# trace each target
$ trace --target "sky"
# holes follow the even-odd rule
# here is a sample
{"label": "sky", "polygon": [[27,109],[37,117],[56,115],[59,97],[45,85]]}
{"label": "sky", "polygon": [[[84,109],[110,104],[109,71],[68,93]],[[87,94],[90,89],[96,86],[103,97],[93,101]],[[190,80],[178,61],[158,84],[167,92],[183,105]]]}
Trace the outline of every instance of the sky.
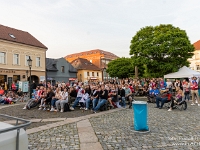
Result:
{"label": "sky", "polygon": [[162,24],[171,24],[186,31],[192,44],[200,39],[200,0],[17,0],[0,0],[0,24],[25,31],[30,33],[46,46],[48,47],[47,56],[49,58],[57,58],[64,57],[67,55],[88,50],[99,49],[111,52],[120,57],[129,57],[130,45],[130,41],[137,31],[146,26],[154,26]]}

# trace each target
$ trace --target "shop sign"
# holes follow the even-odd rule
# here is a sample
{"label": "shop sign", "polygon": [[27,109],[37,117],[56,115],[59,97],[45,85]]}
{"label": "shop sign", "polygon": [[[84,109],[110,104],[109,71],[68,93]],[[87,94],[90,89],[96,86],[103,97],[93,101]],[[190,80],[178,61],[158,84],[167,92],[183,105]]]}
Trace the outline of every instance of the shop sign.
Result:
{"label": "shop sign", "polygon": [[75,78],[69,78],[70,81],[75,81],[77,79]]}
{"label": "shop sign", "polygon": [[15,73],[15,70],[0,70],[0,73]]}

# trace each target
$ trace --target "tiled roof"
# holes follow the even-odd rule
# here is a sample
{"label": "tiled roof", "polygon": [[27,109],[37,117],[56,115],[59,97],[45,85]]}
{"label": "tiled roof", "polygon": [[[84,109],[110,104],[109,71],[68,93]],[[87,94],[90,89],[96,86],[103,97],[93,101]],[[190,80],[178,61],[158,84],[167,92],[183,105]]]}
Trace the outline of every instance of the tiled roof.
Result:
{"label": "tiled roof", "polygon": [[12,28],[6,26],[0,25],[0,39],[13,42],[19,43],[32,46],[43,48],[47,49],[48,48],[44,45],[29,33],[24,31],[19,30]]}
{"label": "tiled roof", "polygon": [[78,58],[76,59],[71,62],[72,66],[78,70],[89,70],[100,71],[101,69],[96,66],[86,59],[80,58]]}
{"label": "tiled roof", "polygon": [[199,40],[193,44],[195,48],[195,50],[200,50],[200,40]]}
{"label": "tiled roof", "polygon": [[56,60],[55,59],[47,58],[46,59],[46,70],[49,71],[58,71],[58,69],[56,67]]}
{"label": "tiled roof", "polygon": [[106,58],[106,56],[110,56],[118,58],[118,56],[110,52],[98,49],[94,49],[96,50],[91,50],[78,53],[71,54],[66,56],[65,58],[67,58],[71,56],[73,56],[73,57],[77,55],[88,55],[98,53],[103,54]]}

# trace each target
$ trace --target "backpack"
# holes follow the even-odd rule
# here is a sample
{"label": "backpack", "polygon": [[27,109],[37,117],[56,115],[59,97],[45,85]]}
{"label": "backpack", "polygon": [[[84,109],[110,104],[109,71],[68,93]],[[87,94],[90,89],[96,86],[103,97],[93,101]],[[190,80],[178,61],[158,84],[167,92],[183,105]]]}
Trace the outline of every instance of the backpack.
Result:
{"label": "backpack", "polygon": [[64,112],[70,111],[70,108],[68,103],[65,103],[64,106]]}

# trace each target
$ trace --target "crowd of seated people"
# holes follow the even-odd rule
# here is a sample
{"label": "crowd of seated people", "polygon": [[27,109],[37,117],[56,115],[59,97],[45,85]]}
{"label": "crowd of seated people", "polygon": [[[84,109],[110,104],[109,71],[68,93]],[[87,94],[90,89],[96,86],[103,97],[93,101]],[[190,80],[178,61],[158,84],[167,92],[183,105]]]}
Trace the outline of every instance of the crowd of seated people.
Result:
{"label": "crowd of seated people", "polygon": [[18,91],[12,91],[14,90],[6,91],[1,87],[0,88],[0,104],[13,104],[17,102],[17,101],[22,102],[28,99],[26,96],[26,93],[23,93],[19,87]]}
{"label": "crowd of seated people", "polygon": [[37,87],[32,95],[32,97],[25,105],[23,109],[25,109],[29,110],[34,107],[39,106],[39,110],[48,110],[52,112],[56,111],[63,112],[65,108],[64,107],[68,105],[69,108],[70,106],[70,110],[75,110],[76,107],[79,103],[81,109],[85,111],[91,109],[91,111],[95,113],[105,104],[107,104],[109,108],[125,108],[126,104],[126,100],[127,101],[131,104],[132,100],[132,94],[133,94],[129,84],[122,85],[120,84],[109,82],[103,83],[93,83],[85,85],[81,81],[70,86],[65,85],[67,84],[62,84],[55,86],[51,86],[47,88],[44,88],[44,86]]}
{"label": "crowd of seated people", "polygon": [[[54,86],[49,82],[45,85],[41,82],[35,89],[32,95],[32,98],[28,100],[23,109],[30,109],[36,107],[40,110],[48,110],[52,112],[56,111],[59,112],[64,112],[66,106],[70,108],[70,110],[77,110],[75,109],[78,105],[83,111],[91,110],[95,113],[103,106],[106,104],[110,108],[125,108],[127,103],[129,104],[129,108],[131,108],[134,95],[135,96],[144,96],[148,98],[148,102],[156,102],[157,108],[162,108],[164,104],[168,100],[166,93],[161,93],[160,90],[166,90],[168,94],[173,92],[174,88],[176,93],[181,89],[182,91],[182,99],[189,100],[190,98],[189,96],[191,92],[193,101],[198,92],[197,82],[196,82],[195,78],[191,80],[187,81],[183,80],[184,81],[176,80],[174,83],[169,80],[165,82],[162,78],[142,79],[131,79],[127,78],[127,79],[107,81],[105,82],[98,82],[85,84],[82,82],[78,82],[70,84],[63,82],[57,82]],[[9,91],[5,94],[0,88],[0,102],[5,104],[10,103],[18,101],[23,101],[26,94],[19,89],[18,91]],[[192,104],[194,106],[194,100]]]}

